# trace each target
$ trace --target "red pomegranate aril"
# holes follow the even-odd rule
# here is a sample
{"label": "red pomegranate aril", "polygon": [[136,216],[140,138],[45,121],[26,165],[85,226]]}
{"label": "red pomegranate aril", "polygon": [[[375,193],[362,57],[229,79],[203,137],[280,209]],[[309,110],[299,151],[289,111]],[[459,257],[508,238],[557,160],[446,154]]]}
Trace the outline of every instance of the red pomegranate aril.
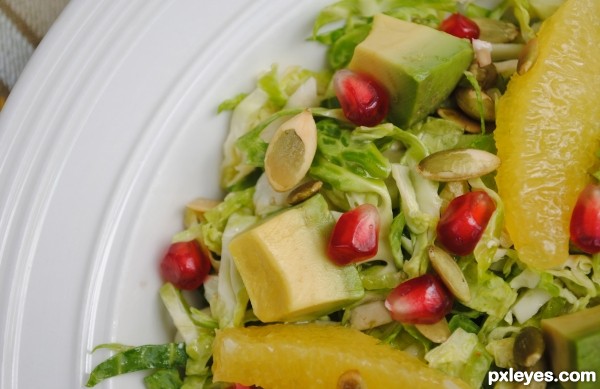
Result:
{"label": "red pomegranate aril", "polygon": [[399,322],[409,324],[432,324],[437,322],[450,312],[453,302],[453,296],[437,276],[430,274],[426,274],[408,280],[403,282],[394,289],[388,296],[385,301],[385,306],[390,312],[393,319]]}
{"label": "red pomegranate aril", "polygon": [[389,97],[388,93],[379,83],[369,76],[365,74],[357,73],[347,69],[343,69],[336,72],[334,76],[333,83],[335,93],[340,103],[343,112],[347,119],[359,126],[374,126],[382,122],[386,117],[389,110]]}
{"label": "red pomegranate aril", "polygon": [[180,242],[172,243],[160,264],[160,272],[164,281],[172,283],[176,288],[186,290],[194,290],[201,286],[210,271],[211,266],[209,258],[203,253],[199,244],[195,241],[188,241],[186,242]]}
{"label": "red pomegranate aril", "polygon": [[478,39],[480,35],[480,30],[478,25],[474,21],[463,15],[459,13],[453,13],[448,17],[441,23],[439,28],[440,30],[459,38],[474,39]]}
{"label": "red pomegranate aril", "polygon": [[452,200],[441,216],[437,226],[437,239],[443,245],[445,249],[454,254],[464,256],[472,253],[487,226],[496,206],[492,198],[485,191],[473,191],[457,197]]}
{"label": "red pomegranate aril", "polygon": [[374,205],[368,204],[362,204],[355,208],[342,214],[335,225],[328,244],[328,255],[333,262],[339,265],[346,265],[350,263],[357,262],[371,258],[377,253],[380,224],[380,219],[378,211]]}
{"label": "red pomegranate aril", "polygon": [[570,225],[570,236],[571,240],[578,248],[587,253],[594,254],[600,252],[600,186],[596,184],[588,184],[579,195],[571,216]]}

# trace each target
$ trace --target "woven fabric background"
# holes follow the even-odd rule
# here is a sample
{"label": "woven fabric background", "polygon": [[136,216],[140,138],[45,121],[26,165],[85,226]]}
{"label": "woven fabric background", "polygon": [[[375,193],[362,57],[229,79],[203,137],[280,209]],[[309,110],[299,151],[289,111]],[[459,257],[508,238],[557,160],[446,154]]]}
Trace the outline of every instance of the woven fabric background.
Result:
{"label": "woven fabric background", "polygon": [[69,0],[0,0],[0,110],[14,85],[33,52],[65,6]]}

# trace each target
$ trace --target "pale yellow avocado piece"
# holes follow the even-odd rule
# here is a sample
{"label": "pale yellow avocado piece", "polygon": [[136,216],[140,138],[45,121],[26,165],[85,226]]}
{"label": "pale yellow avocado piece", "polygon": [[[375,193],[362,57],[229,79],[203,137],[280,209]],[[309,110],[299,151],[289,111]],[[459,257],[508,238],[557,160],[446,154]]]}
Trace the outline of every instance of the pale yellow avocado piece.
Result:
{"label": "pale yellow avocado piece", "polygon": [[452,92],[474,58],[472,47],[468,40],[458,38],[430,27],[400,20],[383,14],[376,14],[374,18],[373,27],[366,39],[357,46],[348,67],[352,70],[370,75],[389,91],[390,97],[390,120],[399,127],[407,127],[423,119],[437,108]]}
{"label": "pale yellow avocado piece", "polygon": [[263,322],[280,322],[315,319],[338,309],[361,298],[365,293],[356,268],[352,265],[346,266],[337,266],[327,258],[326,249],[329,236],[335,223],[324,198],[320,195],[316,195],[299,205],[285,210],[237,236],[231,241],[229,248],[248,293],[255,315]]}

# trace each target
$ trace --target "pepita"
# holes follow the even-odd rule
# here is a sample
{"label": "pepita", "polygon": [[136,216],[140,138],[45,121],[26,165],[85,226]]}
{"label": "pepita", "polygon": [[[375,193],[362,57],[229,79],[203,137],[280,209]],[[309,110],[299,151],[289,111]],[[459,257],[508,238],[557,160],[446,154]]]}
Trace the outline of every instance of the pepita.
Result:
{"label": "pepita", "polygon": [[290,192],[287,198],[287,203],[291,205],[295,205],[311,197],[315,194],[322,188],[323,182],[316,180],[309,180],[299,185]]}
{"label": "pepita", "polygon": [[532,38],[534,39],[529,40],[525,46],[522,50],[518,58],[517,71],[518,75],[522,75],[528,71],[534,64],[537,58],[538,54],[538,42],[537,38]]}
{"label": "pepita", "polygon": [[448,339],[451,335],[451,331],[447,321],[444,317],[443,319],[433,324],[415,324],[415,328],[425,337],[433,342],[438,344],[442,343]]}
{"label": "pepita", "polygon": [[524,367],[533,367],[542,357],[545,349],[545,345],[542,332],[539,328],[531,326],[527,326],[522,328],[518,335],[516,336],[513,351],[513,356],[516,363]]}
{"label": "pepita", "polygon": [[477,122],[468,117],[461,112],[451,108],[442,107],[437,109],[437,114],[442,118],[451,121],[463,128],[464,131],[470,133],[481,133],[481,125]]}
{"label": "pepita", "polygon": [[389,323],[393,321],[389,310],[385,306],[384,301],[380,300],[371,301],[352,309],[350,316],[350,327],[362,331],[371,329]]}
{"label": "pepita", "polygon": [[519,30],[513,23],[489,18],[471,18],[478,26],[480,30],[479,39],[493,43],[507,43],[511,42],[517,38],[519,34]]}
{"label": "pepita", "polygon": [[461,110],[468,116],[476,120],[479,120],[481,114],[486,122],[495,120],[495,103],[491,97],[483,91],[481,91],[481,101],[482,111],[480,114],[480,102],[478,98],[477,93],[473,88],[458,88],[455,93],[456,101]]}
{"label": "pepita", "polygon": [[337,385],[337,389],[366,389],[367,387],[358,370],[348,370],[339,377]]}
{"label": "pepita", "polygon": [[268,146],[265,157],[265,172],[270,184],[276,191],[281,192],[289,191],[297,185],[305,176],[309,169],[316,152],[317,140],[317,133],[316,124],[310,110],[305,110],[282,124],[275,132]]}
{"label": "pepita", "polygon": [[485,66],[480,66],[476,61],[469,67],[469,71],[473,74],[478,83],[482,89],[487,89],[492,87],[496,84],[498,77],[498,73],[495,64],[491,63]]}
{"label": "pepita", "polygon": [[431,154],[419,162],[416,168],[419,173],[425,177],[432,180],[445,182],[466,180],[483,176],[497,169],[500,164],[500,159],[495,155],[486,151],[477,149],[451,149],[444,150]]}
{"label": "pepita", "polygon": [[452,256],[440,248],[433,245],[431,245],[428,250],[428,254],[432,266],[442,281],[453,295],[459,300],[463,302],[467,302],[470,301],[471,297],[470,289],[462,271]]}

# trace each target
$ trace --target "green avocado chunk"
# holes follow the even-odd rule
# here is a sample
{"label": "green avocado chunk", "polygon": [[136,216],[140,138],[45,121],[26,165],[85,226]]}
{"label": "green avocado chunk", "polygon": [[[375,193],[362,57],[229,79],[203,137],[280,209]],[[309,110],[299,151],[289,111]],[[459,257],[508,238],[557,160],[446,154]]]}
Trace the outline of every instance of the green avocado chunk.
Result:
{"label": "green avocado chunk", "polygon": [[357,269],[354,265],[338,266],[327,258],[326,250],[329,236],[335,224],[335,220],[329,211],[327,202],[321,195],[317,194],[299,205],[289,208],[240,234],[231,241],[229,248],[248,293],[255,314],[262,322],[280,322],[317,319],[325,314],[335,311],[363,297],[364,291]]}
{"label": "green avocado chunk", "polygon": [[390,96],[390,120],[399,127],[409,127],[433,112],[451,93],[474,58],[473,51],[470,42],[426,26],[404,21],[382,14],[376,14],[374,18],[372,30],[364,41],[357,46],[348,67],[354,71],[368,74],[388,89]]}
{"label": "green avocado chunk", "polygon": [[572,388],[583,389],[598,387],[600,380],[600,305],[574,313],[542,320],[541,325],[544,335],[544,339],[549,355],[555,377],[561,372],[593,372],[595,381],[561,382],[562,386],[568,389]]}

